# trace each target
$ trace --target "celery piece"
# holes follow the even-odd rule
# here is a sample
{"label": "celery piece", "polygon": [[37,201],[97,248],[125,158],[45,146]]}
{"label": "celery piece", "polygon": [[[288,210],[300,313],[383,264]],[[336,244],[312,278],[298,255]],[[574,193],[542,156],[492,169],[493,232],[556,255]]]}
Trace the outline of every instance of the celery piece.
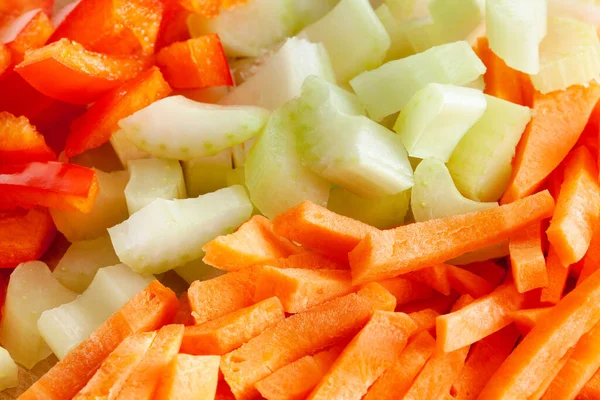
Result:
{"label": "celery piece", "polygon": [[428,7],[432,18],[435,24],[443,34],[446,42],[450,42],[458,40],[463,40],[483,22],[484,18],[483,11],[480,7],[477,0],[430,0]]}
{"label": "celery piece", "polygon": [[557,16],[573,18],[596,26],[600,24],[600,2],[593,0],[548,0],[547,11],[549,16]]}
{"label": "celery piece", "polygon": [[364,198],[340,187],[333,187],[330,192],[328,204],[328,208],[332,211],[358,220],[381,229],[386,229],[402,225],[409,207],[410,195],[410,189],[397,194],[372,198]]}
{"label": "celery piece", "polygon": [[252,106],[228,106],[199,103],[188,99],[182,96],[171,96],[158,101],[143,109],[138,111],[119,122],[120,127],[135,145],[157,157],[184,160],[189,160],[199,157],[213,156],[223,150],[243,142],[258,134],[265,124],[270,112],[263,108]]}
{"label": "celery piece", "polygon": [[363,197],[376,197],[396,194],[412,187],[412,171],[404,148],[398,135],[360,114],[362,110],[356,96],[317,77],[310,77],[304,83],[301,97],[289,105],[293,125],[296,133],[298,150],[305,165],[319,175],[332,182]]}
{"label": "celery piece", "polygon": [[435,157],[447,163],[454,149],[464,135],[483,114],[486,108],[486,98],[483,93],[475,89],[456,86],[431,83],[414,95],[402,110],[394,127],[411,157],[420,158]]}
{"label": "celery piece", "polygon": [[234,89],[220,101],[221,104],[234,105],[252,105],[274,110],[300,95],[301,86],[306,77],[313,75],[320,76],[330,81],[336,81],[327,52],[322,44],[315,44],[303,39],[295,38],[289,38],[280,49],[268,58],[255,74]]}
{"label": "celery piece", "polygon": [[208,265],[202,261],[203,255],[197,259],[182,266],[178,267],[173,270],[183,279],[189,284],[191,284],[198,280],[202,281],[214,278],[222,275],[227,272]]}
{"label": "celery piece", "polygon": [[361,72],[380,66],[390,46],[390,39],[383,25],[373,10],[368,0],[341,0],[328,14],[313,24],[305,28],[299,35],[315,43],[323,43],[329,54],[338,82],[346,82]]}
{"label": "celery piece", "polygon": [[486,111],[476,124],[466,133],[453,152],[448,163],[448,168],[459,190],[466,196],[477,201],[497,201],[500,197],[508,184],[512,171],[512,159],[514,155],[516,146],[531,117],[531,109],[491,96],[486,96],[487,104]]}
{"label": "celery piece", "polygon": [[299,27],[304,27],[317,21],[327,14],[341,0],[293,0],[294,13],[296,17]]}
{"label": "celery piece", "polygon": [[138,211],[156,199],[160,198],[169,200],[174,199],[182,199],[187,197],[184,179],[181,166],[177,160],[149,159],[131,161],[128,166],[130,174],[130,178],[125,190],[125,196],[129,213],[130,215]]}
{"label": "celery piece", "polygon": [[201,157],[183,162],[183,172],[186,185],[187,195],[190,197],[197,197],[200,195],[212,192],[227,187],[226,176],[233,169],[232,162],[232,149],[226,149],[214,156],[210,157]]}
{"label": "celery piece", "polygon": [[461,86],[465,87],[470,88],[478,90],[482,92],[485,90],[485,81],[483,76],[479,77],[473,81],[463,85]]}
{"label": "celery piece", "polygon": [[[422,17],[428,15],[427,4],[427,0],[385,0],[385,4],[389,9],[392,15],[397,21],[401,21],[409,18],[416,17]],[[419,12],[425,15],[414,15]]]}
{"label": "celery piece", "polygon": [[41,335],[58,359],[62,359],[71,350],[84,340],[107,319],[127,302],[131,298],[146,287],[155,278],[151,275],[138,275],[129,268],[124,263],[99,269],[89,286],[81,295],[69,302],[43,312],[36,324]]}
{"label": "celery piece", "polygon": [[153,157],[149,153],[141,149],[134,144],[127,136],[123,130],[119,130],[113,134],[110,139],[110,143],[118,157],[121,162],[122,166],[126,167],[129,160],[133,160],[142,159]]}
{"label": "celery piece", "polygon": [[472,82],[485,72],[486,68],[466,41],[459,41],[434,47],[422,53],[416,54],[402,59],[389,62],[374,70],[362,73],[350,81],[351,86],[361,101],[365,106],[371,118],[378,120],[401,110],[415,93],[430,83],[436,83],[462,85]]}
{"label": "celery piece", "polygon": [[379,18],[390,38],[390,46],[386,54],[384,61],[388,61],[406,57],[415,53],[406,33],[407,28],[405,23],[400,22],[395,18],[387,4],[381,4],[375,11],[378,18]]}
{"label": "celery piece", "polygon": [[232,156],[233,164],[234,168],[240,168],[244,166],[247,156],[250,150],[256,141],[256,137],[253,138],[232,148]]}
{"label": "celery piece", "polygon": [[195,260],[201,255],[203,245],[219,235],[229,233],[251,216],[252,206],[243,187],[237,185],[195,198],[179,200],[157,199],[131,216],[124,222],[108,230],[116,253],[121,261],[139,273],[161,273]]}
{"label": "celery piece", "polygon": [[18,367],[6,349],[0,346],[0,391],[4,391],[6,389],[18,386]]}
{"label": "celery piece", "polygon": [[563,90],[572,85],[585,85],[600,75],[600,45],[595,26],[569,18],[550,17],[548,21],[548,30],[547,35],[542,41],[540,47],[540,72],[530,77],[535,88],[542,93],[547,93],[558,90]]}
{"label": "celery piece", "polygon": [[546,34],[546,0],[486,0],[486,20],[487,34],[490,48],[512,68],[530,74],[537,74],[540,69],[539,48],[540,42]]}
{"label": "celery piece", "polygon": [[228,172],[226,180],[227,180],[227,186],[240,185],[244,186],[245,184],[245,170],[243,166],[234,169]]}
{"label": "celery piece", "polygon": [[427,50],[433,47],[454,41],[450,40],[450,36],[446,35],[439,25],[435,23],[430,16],[427,16],[422,18],[405,22],[406,26],[406,36],[413,49],[413,53],[419,53]]}
{"label": "celery piece", "polygon": [[203,17],[197,14],[191,14],[188,20],[188,27],[192,36],[196,37],[211,33],[218,33],[227,55],[233,57],[256,57],[273,45],[294,33],[298,22],[295,17],[293,0],[252,0],[221,11],[217,17],[211,19]]}
{"label": "celery piece", "polygon": [[72,157],[67,161],[63,151],[58,160],[90,168],[94,168],[106,172],[122,171],[124,168],[117,154],[109,142],[101,145],[101,146],[87,150],[82,153]]}

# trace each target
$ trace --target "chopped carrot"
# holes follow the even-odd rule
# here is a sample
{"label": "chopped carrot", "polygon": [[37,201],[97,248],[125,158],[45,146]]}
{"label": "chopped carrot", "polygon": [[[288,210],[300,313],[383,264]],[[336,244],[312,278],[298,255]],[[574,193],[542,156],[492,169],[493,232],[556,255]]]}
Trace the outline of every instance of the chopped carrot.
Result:
{"label": "chopped carrot", "polygon": [[429,333],[425,332],[420,332],[412,337],[409,341],[406,347],[392,366],[387,369],[375,382],[369,389],[363,400],[392,400],[402,398],[420,371],[435,351],[435,341]]}
{"label": "chopped carrot", "polygon": [[221,363],[221,369],[225,379],[238,400],[254,398],[257,394],[254,384],[278,369],[302,357],[316,352],[350,338],[356,334],[367,322],[376,310],[391,311],[395,308],[395,298],[381,286],[377,284],[369,284],[357,292],[336,299],[285,319],[278,324],[255,337],[238,349],[224,356]]}
{"label": "chopped carrot", "polygon": [[540,222],[536,222],[517,232],[510,238],[509,247],[512,273],[516,288],[521,293],[525,292],[548,285],[548,276],[546,270],[546,264],[542,250],[541,230],[541,226]]}
{"label": "chopped carrot", "polygon": [[569,267],[564,267],[553,247],[550,247],[546,262],[548,278],[548,287],[542,288],[540,298],[541,303],[553,305],[559,302],[563,295],[569,273]]}
{"label": "chopped carrot", "polygon": [[343,260],[347,259],[348,254],[367,234],[379,232],[378,229],[354,219],[337,214],[328,210],[309,201],[305,201],[289,209],[273,219],[273,226],[276,233],[306,247]]}
{"label": "chopped carrot", "polygon": [[337,297],[343,296],[353,291],[352,281],[350,271],[346,270],[283,269],[267,266],[263,266],[256,282],[255,302],[276,296],[281,302],[286,313],[298,313]]}
{"label": "chopped carrot", "polygon": [[35,399],[62,400],[71,398],[84,387],[100,366],[106,357],[126,338],[136,333],[151,331],[171,322],[178,308],[178,303],[176,295],[157,281],[153,281],[150,285],[131,299],[98,328],[85,340],[73,349],[25,392],[19,398],[23,400]]}
{"label": "chopped carrot", "polygon": [[397,311],[408,313],[418,312],[427,309],[431,309],[435,311],[439,314],[444,314],[448,312],[458,297],[458,295],[454,292],[447,296],[437,293],[433,293],[432,297],[429,299],[418,301],[413,302],[400,306]]}
{"label": "chopped carrot", "polygon": [[286,257],[299,252],[299,248],[285,238],[275,235],[273,231],[271,222],[265,217],[256,215],[240,226],[237,231],[229,235],[220,236],[209,242],[202,247],[206,254],[202,260],[207,264],[220,269],[233,271],[259,264],[270,263],[280,258]]}
{"label": "chopped carrot", "polygon": [[493,286],[497,286],[502,283],[504,279],[506,274],[506,270],[498,265],[492,261],[483,261],[481,262],[476,262],[465,265],[460,265],[459,267],[471,272],[485,279]]}
{"label": "chopped carrot", "polygon": [[175,316],[174,321],[175,324],[182,324],[185,326],[195,325],[195,321],[191,313],[191,308],[187,294],[187,292],[185,292],[180,295],[179,300],[179,308]]}
{"label": "chopped carrot", "polygon": [[590,275],[598,269],[600,269],[600,223],[597,223],[595,227],[589,247],[581,262],[582,266],[579,276],[577,284],[579,284],[589,277]]}
{"label": "chopped carrot", "polygon": [[517,231],[534,222],[551,216],[554,208],[554,201],[548,192],[544,191],[530,196],[513,203],[489,209],[451,217],[410,224],[386,231],[369,233],[349,255],[354,285],[371,281],[389,278],[428,266],[441,263],[465,253],[506,239]]}
{"label": "chopped carrot", "polygon": [[475,400],[489,379],[514,348],[519,337],[519,331],[512,325],[510,325],[472,345],[469,356],[458,378],[453,382],[450,393],[456,400]]}
{"label": "chopped carrot", "polygon": [[39,133],[35,127],[31,125],[28,119],[24,117],[16,117],[9,113],[5,112],[0,112],[0,126],[2,126],[2,134],[0,137],[0,166],[7,164],[18,163],[24,163],[34,161],[46,161],[55,160],[56,156],[52,150],[47,146],[43,135]]}
{"label": "chopped carrot", "polygon": [[541,318],[545,318],[552,307],[545,307],[539,308],[518,310],[509,314],[518,330],[520,331],[522,336],[526,336],[533,328],[538,322]]}
{"label": "chopped carrot", "polygon": [[472,344],[500,330],[512,322],[509,313],[522,308],[525,300],[524,295],[518,292],[512,282],[507,282],[496,289],[490,294],[479,299],[458,311],[438,317],[436,323],[436,332],[438,344],[443,351],[450,352]]}
{"label": "chopped carrot", "polygon": [[185,354],[178,354],[172,360],[161,379],[159,388],[154,399],[159,400],[203,399],[214,399],[216,394],[218,380],[220,356],[196,356]]}
{"label": "chopped carrot", "polygon": [[446,265],[446,269],[449,282],[452,288],[461,294],[468,294],[475,298],[479,298],[488,294],[494,290],[494,287],[485,279],[473,273],[461,268],[450,265]]}
{"label": "chopped carrot", "polygon": [[[408,314],[413,320],[417,325],[420,331],[426,331],[435,337],[436,332],[436,320],[441,314],[432,309],[422,309],[424,310],[412,312]],[[450,309],[450,307],[447,308]]]}
{"label": "chopped carrot", "polygon": [[432,296],[432,291],[430,287],[421,283],[419,283],[403,277],[397,277],[377,282],[380,284],[390,292],[396,299],[397,306],[415,301],[427,299]]}
{"label": "chopped carrot", "polygon": [[534,400],[538,400],[543,398],[545,393],[568,360],[569,360],[574,350],[573,348],[568,350],[552,368],[547,376],[542,383],[538,388],[528,399]]}
{"label": "chopped carrot", "polygon": [[585,126],[596,103],[600,97],[600,86],[592,81],[588,87],[573,85],[563,91],[557,91],[546,94],[535,92],[533,100],[533,117],[525,131],[517,147],[515,157],[513,161],[513,174],[511,181],[502,198],[501,203],[509,203],[534,193],[543,181],[560,163],[574,146]]}
{"label": "chopped carrot", "polygon": [[561,186],[564,180],[564,171],[565,161],[563,160],[549,175],[546,180],[545,186],[549,191],[554,199],[557,200],[559,195]]}
{"label": "chopped carrot", "polygon": [[[17,64],[21,62],[26,51],[36,49],[42,47],[55,30],[47,14],[41,10],[37,10],[23,15],[4,28],[6,32],[12,31],[15,32],[15,36],[5,43],[12,54],[12,63]],[[22,18],[27,18],[27,21],[23,21]]]}
{"label": "chopped carrot", "polygon": [[239,347],[265,330],[275,325],[285,318],[284,308],[278,298],[272,297],[253,305],[199,325],[186,327],[181,347],[181,352],[196,355],[223,355]]}
{"label": "chopped carrot", "polygon": [[281,258],[274,261],[273,266],[280,268],[324,269],[330,269],[335,270],[350,269],[348,263],[343,261],[337,260],[326,255],[308,250],[310,251],[304,251],[298,254],[293,254],[286,258]]}
{"label": "chopped carrot", "polygon": [[563,265],[571,265],[581,260],[589,247],[593,232],[600,215],[600,187],[597,182],[598,178],[596,163],[589,151],[584,147],[579,147],[572,152],[565,166],[565,180],[561,187],[554,214],[547,232],[549,242],[556,252]]}
{"label": "chopped carrot", "polygon": [[439,264],[434,266],[421,269],[402,275],[406,278],[426,285],[440,293],[445,295],[449,295],[451,291],[451,287],[447,271],[447,264]]}
{"label": "chopped carrot", "polygon": [[576,399],[579,400],[596,400],[600,398],[600,370],[598,370],[593,376],[586,384],[583,388],[578,395]]}
{"label": "chopped carrot", "polygon": [[376,311],[371,319],[345,348],[321,381],[306,400],[345,398],[350,399],[361,399],[367,392],[370,386],[391,366],[396,362],[406,346],[409,337],[416,331],[417,327],[410,317],[403,313]]}
{"label": "chopped carrot", "polygon": [[262,396],[268,400],[304,400],[321,380],[333,364],[345,346],[337,345],[313,355],[307,355],[279,369],[270,375],[256,383],[255,386]]}

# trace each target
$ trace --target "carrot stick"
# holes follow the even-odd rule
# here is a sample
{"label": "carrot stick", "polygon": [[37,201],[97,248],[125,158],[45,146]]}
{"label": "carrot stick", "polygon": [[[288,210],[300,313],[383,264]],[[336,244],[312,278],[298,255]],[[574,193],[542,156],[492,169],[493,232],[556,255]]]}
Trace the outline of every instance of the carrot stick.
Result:
{"label": "carrot stick", "polygon": [[424,309],[424,310],[413,312],[408,314],[418,326],[418,331],[427,331],[431,336],[435,337],[436,322],[436,318],[440,316],[440,314],[434,310],[430,309]]}
{"label": "carrot stick", "polygon": [[393,400],[402,398],[416,377],[435,350],[435,341],[429,333],[425,332],[420,332],[411,338],[406,347],[400,355],[395,363],[382,374],[369,389],[363,400]]}
{"label": "carrot stick", "polygon": [[548,278],[546,270],[546,264],[542,250],[541,231],[541,226],[540,222],[536,222],[515,233],[510,239],[509,244],[510,259],[513,277],[517,290],[522,293],[548,285]]}
{"label": "carrot stick", "polygon": [[246,308],[241,309],[232,313],[199,325],[186,327],[180,352],[195,355],[223,355],[239,347],[262,332],[285,318],[284,310],[281,303],[277,298],[273,297]]}
{"label": "carrot stick", "polygon": [[378,282],[380,284],[390,292],[396,299],[397,306],[411,302],[430,298],[432,295],[432,291],[430,287],[420,283],[401,277],[394,278]]}
{"label": "carrot stick", "polygon": [[556,365],[569,349],[573,347],[585,333],[591,329],[600,319],[600,272],[596,272],[562,299],[557,305],[553,307],[546,317],[541,319],[508,357],[489,381],[480,395],[479,399],[520,398],[526,398],[537,390],[549,375],[552,367]]}
{"label": "carrot stick", "polygon": [[272,265],[278,268],[291,268],[314,269],[350,269],[348,263],[340,261],[319,253],[311,251],[305,251],[301,253],[288,256],[290,257],[277,259]]}
{"label": "carrot stick", "polygon": [[563,91],[557,91],[546,94],[535,93],[533,99],[533,117],[520,140],[513,163],[513,176],[501,200],[502,204],[509,203],[534,193],[543,181],[560,163],[574,146],[585,126],[596,103],[600,97],[600,86],[593,82],[587,87],[574,85]]}
{"label": "carrot stick", "polygon": [[326,400],[338,398],[351,399],[361,399],[367,392],[370,386],[383,374],[385,370],[396,362],[406,346],[408,339],[418,327],[407,314],[381,311],[376,311],[371,319],[345,348],[321,381],[308,397],[307,400]]}
{"label": "carrot stick", "polygon": [[541,308],[518,310],[509,314],[518,330],[520,331],[522,336],[526,336],[533,328],[538,322],[541,318],[545,318],[552,307],[545,307]]}
{"label": "carrot stick", "polygon": [[438,293],[433,293],[432,297],[429,299],[418,301],[413,302],[400,306],[397,311],[404,312],[408,314],[421,311],[427,309],[431,309],[439,314],[443,314],[447,313],[455,302],[458,297],[458,294],[452,292],[449,296],[445,296]]}
{"label": "carrot stick", "polygon": [[251,399],[259,395],[253,385],[278,369],[302,357],[316,352],[350,338],[356,334],[367,322],[376,310],[392,311],[395,307],[395,298],[381,286],[377,284],[371,284],[356,292],[336,299],[285,319],[273,327],[264,331],[238,349],[224,356],[221,363],[221,370],[237,400]]}
{"label": "carrot stick", "polygon": [[560,359],[556,365],[551,369],[549,374],[544,380],[540,386],[528,399],[534,400],[538,400],[543,398],[545,393],[555,378],[571,356],[574,350],[575,349],[571,348]]}
{"label": "carrot stick", "polygon": [[519,331],[512,325],[510,325],[472,345],[469,356],[457,380],[453,382],[450,393],[457,400],[475,400],[489,379],[513,349],[519,337]]}
{"label": "carrot stick", "polygon": [[569,273],[569,267],[565,268],[560,261],[553,247],[550,247],[546,262],[548,278],[548,287],[542,289],[541,292],[540,301],[545,304],[553,305],[559,302],[563,294]]}
{"label": "carrot stick", "polygon": [[444,295],[449,295],[451,291],[451,287],[447,271],[447,264],[439,264],[431,267],[428,267],[405,274],[404,277],[409,279],[426,285]]}
{"label": "carrot stick", "polygon": [[503,281],[506,274],[506,270],[495,263],[491,261],[484,261],[480,262],[476,262],[465,265],[461,265],[460,267],[477,275],[487,280],[494,287],[499,285]]}
{"label": "carrot stick", "polygon": [[588,250],[581,261],[582,267],[577,283],[579,285],[586,279],[594,272],[598,269],[600,269],[600,223],[597,223],[594,230],[590,244]]}
{"label": "carrot stick", "polygon": [[259,264],[270,263],[277,259],[291,255],[299,252],[299,248],[288,240],[275,234],[270,221],[265,217],[256,215],[239,227],[237,231],[231,234],[217,237],[203,246],[205,253],[203,261],[207,264],[220,269],[231,271],[235,271]]}
{"label": "carrot stick", "polygon": [[71,398],[84,387],[100,366],[106,357],[126,338],[136,333],[151,331],[159,328],[173,319],[178,307],[177,297],[171,290],[165,287],[157,281],[153,281],[149,286],[129,300],[125,305],[110,317],[85,340],[72,350],[18,398],[24,400],[35,399],[62,400]]}
{"label": "carrot stick", "polygon": [[479,299],[458,311],[438,317],[436,323],[436,333],[438,344],[443,351],[450,352],[472,344],[498,331],[511,323],[510,312],[520,309],[523,305],[525,300],[524,295],[518,292],[512,282],[507,282],[496,289],[490,294]]}
{"label": "carrot stick", "polygon": [[179,300],[179,308],[175,316],[174,321],[175,324],[182,324],[186,326],[194,325],[195,321],[191,313],[191,309],[188,297],[186,291],[180,295]]}
{"label": "carrot stick", "polygon": [[172,360],[161,379],[161,383],[154,399],[159,400],[202,399],[214,399],[216,392],[218,381],[220,356],[196,356],[185,354],[178,354]]}
{"label": "carrot stick", "polygon": [[593,376],[586,384],[583,388],[578,395],[576,399],[579,400],[596,400],[600,398],[600,370],[598,370]]}
{"label": "carrot stick", "polygon": [[597,182],[598,173],[595,161],[589,151],[584,147],[578,147],[570,154],[565,167],[565,179],[561,187],[554,214],[547,232],[549,242],[555,250],[563,265],[571,265],[581,260],[588,249],[600,212],[600,187]]}
{"label": "carrot stick", "polygon": [[320,352],[312,356],[308,355],[299,359],[294,362],[279,369],[270,375],[256,383],[255,386],[262,396],[268,400],[304,400],[321,380],[342,351],[345,346],[338,345],[326,350]]}
{"label": "carrot stick", "polygon": [[554,201],[548,192],[544,191],[507,205],[461,215],[415,223],[379,233],[369,233],[349,255],[354,285],[389,278],[428,266],[441,263],[465,253],[506,239],[517,231],[534,222],[551,216],[554,206]]}
{"label": "carrot stick", "polygon": [[488,294],[494,290],[494,287],[488,281],[481,277],[464,269],[450,265],[447,265],[447,274],[449,282],[453,289],[462,294],[468,294],[475,298],[479,298]]}
{"label": "carrot stick", "polygon": [[378,232],[378,229],[354,219],[334,213],[309,201],[305,201],[275,217],[273,224],[275,233],[309,248],[342,260],[346,259],[349,252],[369,233]]}
{"label": "carrot stick", "polygon": [[337,297],[345,295],[353,291],[350,271],[344,270],[288,269],[282,269],[264,266],[257,279],[254,300],[259,301],[275,296],[280,300],[286,313],[298,313]]}

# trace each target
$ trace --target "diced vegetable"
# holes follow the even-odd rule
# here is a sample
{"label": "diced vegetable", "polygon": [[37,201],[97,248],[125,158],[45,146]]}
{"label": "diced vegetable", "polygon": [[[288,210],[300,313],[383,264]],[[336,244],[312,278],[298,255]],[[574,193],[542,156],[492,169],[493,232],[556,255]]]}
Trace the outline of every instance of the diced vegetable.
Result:
{"label": "diced vegetable", "polygon": [[5,25],[2,34],[1,40],[10,51],[13,64],[17,64],[22,61],[26,51],[37,49],[45,45],[47,41],[54,31],[54,27],[48,16],[43,10],[37,8],[22,14]]}
{"label": "diced vegetable", "polygon": [[454,149],[461,139],[483,114],[487,105],[485,96],[478,90],[469,88],[431,83],[416,93],[411,98],[401,112],[394,129],[400,136],[409,156],[418,158],[435,157],[447,163]]}
{"label": "diced vegetable", "polygon": [[173,160],[151,159],[131,160],[128,165],[130,176],[129,182],[125,188],[125,196],[130,216],[158,198],[169,200],[186,198],[186,189],[181,166],[178,161]]}
{"label": "diced vegetable", "polygon": [[219,369],[220,357],[216,356],[195,356],[184,354],[178,354],[172,361],[167,368],[162,379],[155,398],[158,400],[175,400],[187,398],[202,399],[214,399],[219,379]]}
{"label": "diced vegetable", "polygon": [[417,19],[406,21],[406,36],[415,53],[419,53],[427,50],[433,47],[441,45],[445,43],[451,42],[454,40],[445,40],[445,38],[450,38],[450,36],[445,36],[439,24],[434,23],[433,19],[429,16],[425,16],[425,17]]}
{"label": "diced vegetable", "polygon": [[520,293],[524,293],[531,290],[548,286],[548,277],[546,263],[542,247],[542,231],[540,223],[535,223],[514,234],[510,239],[509,247],[510,255],[510,263],[515,286]]}
{"label": "diced vegetable", "polygon": [[113,134],[110,139],[110,143],[118,157],[121,162],[122,166],[126,167],[129,160],[133,160],[149,158],[151,157],[151,155],[137,147],[127,136],[123,130],[119,130]]}
{"label": "diced vegetable", "polygon": [[213,156],[196,158],[182,163],[185,182],[188,196],[193,197],[212,192],[229,186],[227,180],[228,174],[233,170],[232,153],[231,149],[226,149]]}
{"label": "diced vegetable", "polygon": [[408,56],[414,53],[413,47],[408,39],[407,32],[407,24],[399,22],[392,13],[388,4],[383,3],[375,9],[375,13],[383,25],[390,39],[390,46],[386,54],[384,61],[390,61]]}
{"label": "diced vegetable", "polygon": [[190,262],[182,266],[174,268],[174,271],[190,285],[196,281],[202,281],[211,279],[222,275],[227,272],[208,265],[202,261],[202,256],[198,259]]}
{"label": "diced vegetable", "polygon": [[451,42],[459,40],[465,40],[469,34],[477,28],[484,21],[484,14],[479,0],[432,0],[428,2],[428,8],[434,23],[438,26],[443,35],[445,42]]}
{"label": "diced vegetable", "polygon": [[18,382],[18,368],[16,364],[10,355],[8,351],[2,347],[0,347],[0,391],[17,386]]}
{"label": "diced vegetable", "polygon": [[340,0],[292,0],[293,2],[294,14],[297,20],[298,26],[303,27],[313,23],[321,18],[329,12]]}
{"label": "diced vegetable", "polygon": [[5,164],[29,162],[32,161],[48,161],[55,160],[56,156],[52,150],[47,146],[43,135],[38,132],[35,127],[30,124],[28,119],[21,117],[18,118],[7,112],[0,112],[0,124],[3,128],[0,138],[0,166]]}

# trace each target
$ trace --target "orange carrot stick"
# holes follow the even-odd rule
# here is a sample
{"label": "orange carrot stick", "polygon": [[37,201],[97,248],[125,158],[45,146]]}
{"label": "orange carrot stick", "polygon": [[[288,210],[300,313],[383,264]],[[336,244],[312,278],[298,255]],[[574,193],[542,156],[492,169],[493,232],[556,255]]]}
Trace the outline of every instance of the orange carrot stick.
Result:
{"label": "orange carrot stick", "polygon": [[413,312],[408,314],[418,326],[418,331],[426,331],[435,337],[436,324],[436,320],[441,314],[432,309],[424,309],[424,310]]}
{"label": "orange carrot stick", "polygon": [[536,222],[517,232],[510,238],[509,245],[510,259],[513,277],[517,290],[522,293],[548,285],[548,278],[546,270],[546,264],[542,250],[541,231],[541,226],[540,222]]}
{"label": "orange carrot stick", "polygon": [[427,285],[442,294],[449,295],[451,291],[451,287],[447,271],[447,264],[439,264],[431,267],[428,267],[405,274],[404,277],[417,282]]}
{"label": "orange carrot stick", "polygon": [[484,261],[480,262],[476,262],[465,265],[461,265],[460,267],[475,274],[487,280],[494,287],[499,285],[503,281],[506,274],[506,270],[495,263],[491,261]]}
{"label": "orange carrot stick", "polygon": [[494,290],[494,287],[488,281],[481,277],[464,269],[450,265],[447,265],[447,274],[449,282],[453,289],[462,294],[468,294],[475,298],[479,298],[488,294]]}
{"label": "orange carrot stick", "polygon": [[196,355],[223,355],[239,347],[268,328],[276,324],[286,317],[281,303],[277,298],[273,297],[246,308],[241,309],[232,313],[199,325],[186,327],[181,347],[181,352]]}
{"label": "orange carrot stick", "polygon": [[175,314],[174,323],[178,324],[182,324],[186,326],[194,325],[195,321],[191,313],[191,309],[188,297],[186,291],[180,295],[179,300],[179,308],[176,315]]}
{"label": "orange carrot stick", "polygon": [[520,331],[522,336],[526,336],[533,328],[538,322],[541,318],[545,318],[552,307],[545,307],[541,308],[518,310],[510,313],[510,316],[518,330]]}
{"label": "orange carrot stick", "polygon": [[397,311],[408,313],[408,314],[428,309],[432,309],[439,314],[443,314],[448,313],[452,306],[455,302],[458,297],[458,294],[452,292],[449,296],[445,296],[438,293],[433,293],[432,297],[428,299],[420,301],[413,302],[400,306]]}
{"label": "orange carrot stick", "polygon": [[326,255],[311,251],[305,251],[298,254],[293,254],[286,258],[276,259],[273,265],[278,268],[291,268],[314,269],[350,269],[347,261],[342,261],[331,258]]}
{"label": "orange carrot stick", "polygon": [[428,266],[441,263],[465,253],[506,239],[517,231],[534,222],[551,216],[554,208],[554,201],[548,192],[544,191],[507,205],[461,215],[411,224],[383,232],[371,233],[349,254],[350,265],[352,270],[353,281],[355,285],[371,281],[389,278]]}
{"label": "orange carrot stick", "polygon": [[154,399],[159,400],[205,399],[214,399],[216,392],[218,381],[220,357],[216,356],[196,356],[185,354],[179,354],[174,357],[161,378],[161,383]]}
{"label": "orange carrot stick", "polygon": [[557,364],[556,364],[551,368],[549,373],[540,386],[531,396],[529,396],[528,400],[538,400],[542,399],[545,393],[555,378],[571,356],[574,350],[575,349],[571,348],[560,359]]}
{"label": "orange carrot stick", "polygon": [[560,163],[574,146],[585,126],[596,103],[600,97],[600,86],[593,81],[588,87],[574,85],[563,91],[557,91],[546,94],[535,92],[533,100],[533,118],[524,133],[517,147],[515,157],[513,161],[513,176],[501,200],[503,204],[512,202],[534,193],[543,181]]}
{"label": "orange carrot stick", "polygon": [[586,384],[583,388],[578,395],[576,399],[579,400],[596,400],[600,398],[600,370],[598,370],[593,376]]}
{"label": "orange carrot stick", "polygon": [[432,291],[430,287],[420,283],[401,277],[394,278],[378,282],[380,284],[390,292],[396,299],[397,306],[411,302],[430,298],[432,295]]}
{"label": "orange carrot stick", "polygon": [[548,287],[541,289],[540,301],[545,304],[555,305],[562,298],[569,272],[569,267],[565,268],[559,259],[552,245],[549,250],[548,256],[546,261],[548,278]]}
{"label": "orange carrot stick", "polygon": [[286,313],[298,313],[337,297],[345,295],[353,291],[352,281],[350,271],[344,270],[282,269],[266,266],[261,270],[256,283],[255,302],[275,296],[280,300]]}
{"label": "orange carrot stick", "polygon": [[600,269],[600,223],[597,223],[595,227],[589,247],[581,262],[582,266],[577,283],[579,285],[586,279],[594,272],[598,269]]}
{"label": "orange carrot stick", "polygon": [[369,387],[383,374],[386,369],[394,364],[406,346],[408,339],[418,327],[407,314],[381,311],[376,311],[372,318],[345,348],[321,381],[306,400],[326,400],[338,398],[353,399],[361,399],[367,392]]}

